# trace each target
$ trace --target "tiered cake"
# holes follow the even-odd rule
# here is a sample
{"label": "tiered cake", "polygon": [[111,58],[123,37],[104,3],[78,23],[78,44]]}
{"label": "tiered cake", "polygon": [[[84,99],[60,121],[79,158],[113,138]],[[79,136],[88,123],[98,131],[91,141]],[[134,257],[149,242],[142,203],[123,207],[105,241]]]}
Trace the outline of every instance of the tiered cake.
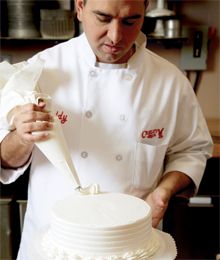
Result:
{"label": "tiered cake", "polygon": [[153,232],[151,220],[151,210],[146,202],[138,198],[129,195],[116,193],[101,193],[93,195],[74,195],[69,197],[64,200],[57,203],[53,209],[50,228],[42,240],[42,243],[46,256],[51,259],[68,260],[72,259],[101,260],[146,259],[157,251],[159,244],[156,234]]}

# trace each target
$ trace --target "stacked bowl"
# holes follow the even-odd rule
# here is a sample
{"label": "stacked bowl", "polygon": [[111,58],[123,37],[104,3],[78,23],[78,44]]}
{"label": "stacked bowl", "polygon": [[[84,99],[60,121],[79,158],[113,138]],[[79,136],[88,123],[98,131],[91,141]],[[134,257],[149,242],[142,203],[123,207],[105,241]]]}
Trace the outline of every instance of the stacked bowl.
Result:
{"label": "stacked bowl", "polygon": [[39,32],[37,28],[37,13],[35,0],[7,0],[8,14],[8,33],[9,37],[18,38],[32,38],[39,37]]}

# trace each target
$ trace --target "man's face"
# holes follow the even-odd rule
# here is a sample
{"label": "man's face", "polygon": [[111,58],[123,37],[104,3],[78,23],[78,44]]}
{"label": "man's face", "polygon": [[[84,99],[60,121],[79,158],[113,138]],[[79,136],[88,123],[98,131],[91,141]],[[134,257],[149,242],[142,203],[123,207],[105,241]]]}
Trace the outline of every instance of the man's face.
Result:
{"label": "man's face", "polygon": [[145,13],[145,7],[144,0],[88,0],[84,6],[83,0],[76,0],[77,15],[79,20],[81,21],[88,40],[97,58],[97,61],[105,63],[126,63],[130,56],[132,47],[142,26]]}

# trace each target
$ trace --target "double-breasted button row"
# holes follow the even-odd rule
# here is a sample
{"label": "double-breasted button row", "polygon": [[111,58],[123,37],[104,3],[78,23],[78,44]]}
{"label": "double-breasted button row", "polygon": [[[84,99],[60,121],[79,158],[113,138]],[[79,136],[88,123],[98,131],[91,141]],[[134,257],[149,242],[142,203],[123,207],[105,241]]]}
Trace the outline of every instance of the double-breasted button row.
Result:
{"label": "double-breasted button row", "polygon": [[[93,112],[89,110],[88,109],[85,113],[85,117],[89,119],[93,117]],[[119,114],[119,120],[123,122],[127,121],[127,116],[125,114],[121,114],[120,116]]]}
{"label": "double-breasted button row", "polygon": [[88,110],[88,111],[85,112],[85,116],[88,118],[90,118],[94,115],[93,114],[92,112]]}
{"label": "double-breasted button row", "polygon": [[124,77],[125,80],[130,81],[132,80],[133,76],[130,74],[126,74]]}
{"label": "double-breasted button row", "polygon": [[[92,77],[93,78],[98,76],[98,72],[94,70],[90,70],[89,74],[91,78]],[[125,80],[130,81],[133,79],[133,75],[131,74],[125,74],[124,77]]]}
{"label": "double-breasted button row", "polygon": [[81,157],[85,159],[86,158],[88,157],[88,152],[84,151],[81,152]]}
{"label": "double-breasted button row", "polygon": [[[82,151],[81,153],[81,157],[84,159],[86,159],[89,155],[87,151]],[[118,154],[115,156],[115,160],[118,161],[122,161],[123,160],[123,156],[120,154]]]}
{"label": "double-breasted button row", "polygon": [[121,120],[122,122],[127,121],[127,116],[125,114],[121,114],[119,118],[120,118],[120,122]]}
{"label": "double-breasted button row", "polygon": [[95,70],[91,70],[89,73],[90,76],[93,77],[97,77],[97,72]]}

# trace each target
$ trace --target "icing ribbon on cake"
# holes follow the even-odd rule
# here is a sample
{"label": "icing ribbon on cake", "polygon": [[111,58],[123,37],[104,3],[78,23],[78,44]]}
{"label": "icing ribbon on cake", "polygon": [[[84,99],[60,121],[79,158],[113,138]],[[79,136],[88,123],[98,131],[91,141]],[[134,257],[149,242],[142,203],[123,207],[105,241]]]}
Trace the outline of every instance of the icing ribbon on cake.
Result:
{"label": "icing ribbon on cake", "polygon": [[53,240],[49,231],[44,237],[42,241],[42,245],[44,250],[47,254],[47,256],[54,260],[146,260],[151,256],[158,250],[159,246],[159,242],[156,236],[156,234],[153,234],[152,237],[150,244],[144,249],[138,249],[134,251],[130,251],[125,253],[122,255],[100,256],[84,256],[74,252],[68,253],[64,250],[58,246],[53,243]]}
{"label": "icing ribbon on cake", "polygon": [[80,186],[76,189],[81,195],[92,195],[100,193],[100,189],[99,185],[95,183],[96,184],[92,184],[87,187],[83,188]]}

